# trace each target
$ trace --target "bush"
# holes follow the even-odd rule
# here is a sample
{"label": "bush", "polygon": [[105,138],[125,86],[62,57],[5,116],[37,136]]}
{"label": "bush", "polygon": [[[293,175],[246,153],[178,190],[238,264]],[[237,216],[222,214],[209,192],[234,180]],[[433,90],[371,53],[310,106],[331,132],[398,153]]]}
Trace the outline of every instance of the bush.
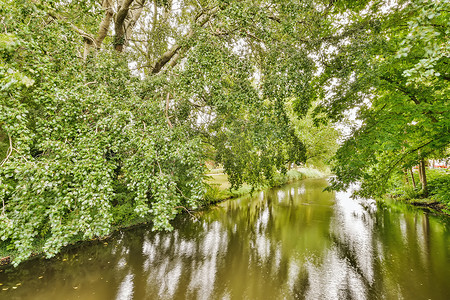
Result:
{"label": "bush", "polygon": [[220,185],[218,184],[209,184],[211,185],[206,185],[206,190],[202,203],[203,205],[207,205],[219,202],[228,197],[226,191],[220,189]]}
{"label": "bush", "polygon": [[428,183],[428,191],[430,196],[436,200],[443,203],[450,204],[450,172],[443,170],[430,170],[429,174]]}
{"label": "bush", "polygon": [[404,186],[402,190],[403,193],[402,193],[405,199],[413,199],[418,198],[421,196],[421,192],[419,188],[415,188],[411,186]]}
{"label": "bush", "polygon": [[[434,169],[427,169],[427,177],[428,197],[432,200],[438,201],[446,204],[450,204],[450,171]],[[398,173],[391,177],[389,194],[393,197],[402,200],[408,200],[421,198],[425,197],[420,184],[417,174],[414,174],[417,187],[415,189],[410,185],[405,184],[403,173]]]}

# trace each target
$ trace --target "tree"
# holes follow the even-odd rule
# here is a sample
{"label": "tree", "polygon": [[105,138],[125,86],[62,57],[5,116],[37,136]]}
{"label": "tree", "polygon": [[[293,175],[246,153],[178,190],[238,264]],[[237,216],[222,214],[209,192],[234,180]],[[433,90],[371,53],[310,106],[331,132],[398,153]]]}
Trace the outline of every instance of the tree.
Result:
{"label": "tree", "polygon": [[341,135],[340,131],[337,129],[339,125],[330,123],[326,124],[314,124],[315,119],[312,115],[314,110],[313,106],[304,117],[299,118],[288,105],[288,114],[296,135],[304,144],[305,154],[304,162],[319,168],[324,168],[335,153],[338,148],[338,142]]}
{"label": "tree", "polygon": [[204,163],[211,147],[224,165],[234,187],[246,182],[256,185],[285,169],[287,163],[304,161],[305,144],[290,120],[285,102],[292,102],[292,110],[300,117],[306,114],[317,94],[314,89],[315,55],[325,42],[337,42],[352,34],[352,28],[335,28],[333,23],[344,10],[360,11],[368,1],[284,1],[134,1],[130,0],[116,1],[3,1],[0,8],[1,16],[0,54],[1,58],[0,125],[7,152],[0,169],[0,195],[1,199],[0,236],[3,242],[18,253],[13,262],[17,263],[33,254],[39,239],[47,256],[52,256],[70,241],[106,236],[123,219],[152,220],[155,229],[171,229],[170,221],[183,209],[194,209],[200,204],[204,193]]}
{"label": "tree", "polygon": [[[333,172],[337,175],[331,186],[336,189],[346,189],[352,183],[361,182],[360,194],[367,196],[379,195],[384,192],[392,174],[411,167],[420,163],[423,188],[426,192],[426,180],[423,160],[432,153],[449,146],[449,111],[448,57],[444,54],[448,45],[448,1],[427,2],[421,1],[412,4],[405,3],[385,13],[371,13],[366,16],[366,22],[373,23],[370,30],[350,37],[345,43],[337,44],[337,54],[323,56],[323,62],[326,67],[321,82],[329,86],[327,97],[317,111],[326,113],[333,120],[339,119],[347,109],[357,109],[359,124],[353,129],[351,137],[344,142],[335,155]],[[424,17],[428,15],[426,23]]]}
{"label": "tree", "polygon": [[[169,222],[182,207],[196,208],[203,195],[203,151],[200,138],[192,135],[187,125],[168,130],[163,106],[142,94],[141,82],[131,74],[125,58],[105,50],[86,61],[78,58],[79,36],[70,24],[57,22],[47,12],[26,1],[13,1],[2,7],[3,24],[7,33],[2,35],[1,53],[2,63],[0,125],[9,141],[7,155],[1,163],[0,176],[0,194],[2,201],[0,235],[3,241],[19,253],[13,262],[17,263],[34,253],[37,239],[42,239],[44,253],[51,257],[70,241],[107,235],[116,221],[115,217],[124,210],[132,218],[151,215],[155,228],[170,228]],[[125,199],[120,197],[121,190],[128,195]]]}
{"label": "tree", "polygon": [[429,1],[419,0],[412,4],[411,10],[416,12],[415,16],[408,21],[408,29],[407,34],[400,44],[401,47],[396,55],[399,57],[405,57],[419,55],[420,59],[415,58],[416,62],[413,67],[404,71],[403,75],[408,77],[408,83],[411,84],[415,82],[421,84],[431,85],[437,78],[443,80],[449,81],[448,72],[449,67],[450,45],[448,38],[449,34],[448,14],[450,6],[450,1],[446,0],[436,1]]}

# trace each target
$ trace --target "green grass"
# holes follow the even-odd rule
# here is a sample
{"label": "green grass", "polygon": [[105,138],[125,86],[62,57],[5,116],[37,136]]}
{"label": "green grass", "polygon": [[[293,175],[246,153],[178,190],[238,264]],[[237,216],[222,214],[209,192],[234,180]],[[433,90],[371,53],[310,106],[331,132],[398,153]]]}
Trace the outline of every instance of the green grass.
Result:
{"label": "green grass", "polygon": [[299,172],[303,174],[306,178],[322,178],[322,177],[330,175],[330,173],[322,172],[316,169],[312,168],[299,168],[298,171]]}
{"label": "green grass", "polygon": [[209,175],[208,183],[215,185],[218,185],[219,189],[222,190],[230,189],[231,185],[228,180],[228,176],[225,174],[213,174]]}
{"label": "green grass", "polygon": [[222,174],[224,173],[224,169],[222,168],[217,168],[213,169],[208,170],[208,172],[206,173],[211,174],[218,174],[216,175]]}
{"label": "green grass", "polygon": [[207,189],[205,196],[204,203],[205,206],[219,202],[230,198],[234,198],[248,194],[250,194],[252,190],[251,186],[245,184],[237,189],[230,189],[231,185],[228,180],[228,176],[225,174],[209,174],[207,181],[208,184]]}
{"label": "green grass", "polygon": [[265,188],[276,187],[283,185],[287,183],[307,178],[321,178],[330,174],[328,174],[312,168],[299,168],[295,170],[290,170],[285,174],[277,174],[270,180],[258,188],[253,188],[247,184],[242,185],[239,189],[230,189],[231,185],[228,180],[228,175],[221,173],[209,173],[207,181],[208,186],[203,205],[206,206],[228,199],[240,197]]}

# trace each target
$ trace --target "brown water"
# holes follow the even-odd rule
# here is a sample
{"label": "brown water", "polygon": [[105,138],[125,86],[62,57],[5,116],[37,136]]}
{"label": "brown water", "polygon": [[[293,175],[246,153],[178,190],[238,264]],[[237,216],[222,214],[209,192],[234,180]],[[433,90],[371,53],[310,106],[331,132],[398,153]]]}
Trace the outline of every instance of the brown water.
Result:
{"label": "brown water", "polygon": [[326,180],[306,180],[276,189],[260,192],[252,198],[232,200],[197,215],[200,221],[194,222],[189,216],[181,216],[175,223],[175,230],[170,233],[155,233],[145,226],[121,232],[107,241],[81,246],[51,260],[34,260],[15,268],[4,269],[0,274],[0,299],[238,299],[450,299],[450,219],[436,217],[406,206],[376,205],[372,202],[351,200],[348,193],[323,193]]}

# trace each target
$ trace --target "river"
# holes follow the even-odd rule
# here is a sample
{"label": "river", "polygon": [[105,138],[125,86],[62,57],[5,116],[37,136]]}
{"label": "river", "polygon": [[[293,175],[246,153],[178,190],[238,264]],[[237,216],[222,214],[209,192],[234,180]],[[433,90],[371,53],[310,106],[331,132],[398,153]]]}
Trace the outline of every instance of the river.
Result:
{"label": "river", "polygon": [[250,197],[226,201],[206,211],[196,213],[196,220],[185,214],[175,220],[173,232],[152,232],[150,227],[144,226],[118,232],[106,241],[89,243],[67,251],[52,260],[38,259],[23,263],[17,268],[9,267],[0,271],[0,299],[199,299],[450,299],[450,218],[436,216],[408,206],[396,204],[375,204],[372,200],[352,200],[349,193],[321,192],[327,183],[325,179],[308,179],[274,189],[259,192]]}

